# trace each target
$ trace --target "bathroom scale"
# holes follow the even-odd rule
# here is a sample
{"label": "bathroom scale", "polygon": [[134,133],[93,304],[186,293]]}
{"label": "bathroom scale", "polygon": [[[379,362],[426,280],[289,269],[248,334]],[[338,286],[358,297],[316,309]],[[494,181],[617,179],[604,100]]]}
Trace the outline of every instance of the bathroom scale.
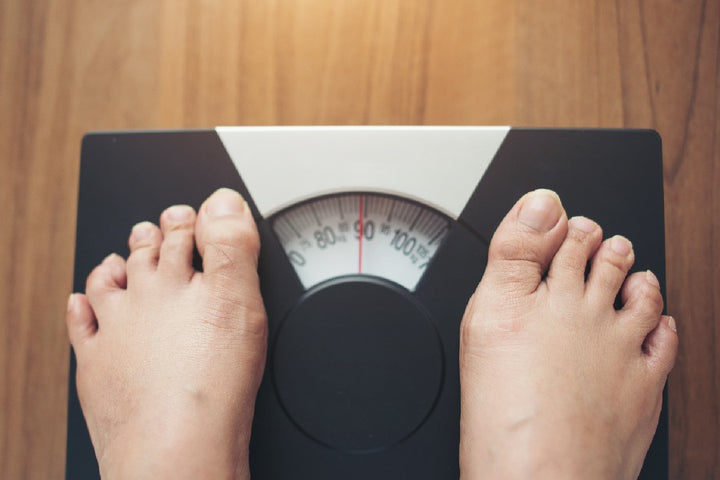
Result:
{"label": "bathroom scale", "polygon": [[[258,270],[269,323],[269,347],[264,377],[257,398],[250,451],[251,473],[256,479],[458,479],[459,401],[459,326],[466,305],[486,266],[488,243],[498,223],[521,195],[540,186],[559,192],[569,216],[582,214],[599,222],[606,237],[620,232],[632,241],[637,255],[633,271],[653,270],[665,291],[663,188],[661,142],[657,132],[647,130],[543,129],[496,127],[220,127],[207,130],[98,132],[85,135],[82,144],[74,282],[74,291],[83,292],[87,275],[111,251],[128,256],[127,238],[133,224],[145,220],[155,221],[167,206],[182,203],[197,207],[218,187],[230,187],[243,194],[258,224],[262,245]],[[97,466],[75,389],[75,358],[71,355],[66,476],[75,479],[98,478]],[[668,475],[667,409],[665,405],[640,478],[665,480]]]}

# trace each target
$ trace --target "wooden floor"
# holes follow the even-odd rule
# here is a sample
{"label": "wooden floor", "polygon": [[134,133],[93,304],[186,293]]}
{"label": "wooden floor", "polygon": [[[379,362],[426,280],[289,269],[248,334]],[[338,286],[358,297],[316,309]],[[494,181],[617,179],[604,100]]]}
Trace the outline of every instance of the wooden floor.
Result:
{"label": "wooden floor", "polygon": [[64,471],[68,344],[63,322],[65,301],[71,287],[80,138],[86,130],[209,127],[217,125],[326,124],[499,124],[546,126],[651,127],[663,136],[667,243],[668,309],[677,319],[681,341],[679,359],[670,380],[670,459],[672,479],[720,478],[720,191],[719,0],[601,0],[364,0],[202,0],[0,0],[0,369],[0,479],[60,479]]}

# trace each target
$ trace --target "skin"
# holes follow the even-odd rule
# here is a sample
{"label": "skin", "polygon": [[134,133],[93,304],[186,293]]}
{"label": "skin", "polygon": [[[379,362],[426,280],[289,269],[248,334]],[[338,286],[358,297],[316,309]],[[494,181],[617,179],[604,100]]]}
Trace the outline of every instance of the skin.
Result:
{"label": "skin", "polygon": [[[220,189],[205,202],[197,214],[188,206],[174,206],[162,213],[159,227],[147,222],[135,226],[129,239],[131,252],[127,261],[112,254],[88,276],[86,294],[71,297],[67,319],[70,338],[77,357],[77,389],[103,478],[249,478],[248,448],[255,398],[264,367],[267,339],[267,324],[256,271],[260,240],[248,208],[238,193]],[[194,271],[191,265],[194,243],[203,257],[203,273]]]}
{"label": "skin", "polygon": [[[460,463],[462,478],[636,478],[654,432],[660,410],[662,388],[676,356],[677,340],[673,319],[661,315],[662,301],[655,276],[644,271],[626,277],[633,260],[631,244],[620,236],[602,242],[601,227],[584,217],[568,220],[556,194],[540,190],[524,196],[507,215],[491,242],[488,267],[462,321],[460,362],[462,393]],[[159,228],[147,221],[132,228],[129,259],[110,254],[88,277],[85,294],[70,295],[66,324],[77,359],[77,389],[103,478],[249,478],[248,449],[255,398],[266,358],[267,324],[257,280],[258,232],[246,204],[236,192],[221,188],[205,201],[197,214],[188,206],[172,206],[161,215]],[[196,245],[203,259],[203,273],[192,269],[192,248]],[[624,307],[617,312],[612,304],[620,289]],[[587,281],[584,274],[588,260],[592,264]]]}
{"label": "skin", "polygon": [[[674,320],[661,315],[663,303],[656,277],[651,272],[638,272],[626,277],[635,257],[629,240],[618,236],[602,241],[602,229],[594,222],[581,216],[568,220],[558,197],[553,192],[542,190],[525,195],[509,212],[497,230],[491,242],[487,269],[467,308],[461,327],[461,428],[460,465],[462,478],[636,479],[657,426],[661,406],[663,386],[675,360],[678,342]],[[617,312],[612,304],[620,290],[623,307]],[[584,279],[588,261],[591,269]]]}

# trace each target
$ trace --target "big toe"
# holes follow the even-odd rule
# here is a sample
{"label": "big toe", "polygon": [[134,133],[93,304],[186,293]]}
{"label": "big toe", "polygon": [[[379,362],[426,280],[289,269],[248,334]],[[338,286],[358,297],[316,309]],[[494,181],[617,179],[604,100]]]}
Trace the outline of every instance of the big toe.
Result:
{"label": "big toe", "polygon": [[242,197],[235,191],[223,188],[216,191],[203,203],[198,216],[195,233],[195,238],[198,249],[203,259],[203,271],[208,275],[212,276],[223,275],[235,277],[242,275],[249,270],[256,271],[260,244],[258,232],[250,211]]}
{"label": "big toe", "polygon": [[203,260],[203,281],[223,300],[242,303],[247,307],[254,303],[261,303],[257,270],[260,242],[257,228],[247,204],[237,192],[227,189],[219,189],[204,202],[199,211],[195,231],[195,239],[198,250]]}
{"label": "big toe", "polygon": [[567,216],[557,195],[549,190],[539,189],[527,194],[520,199],[505,217],[497,229],[491,241],[488,262],[484,278],[503,291],[519,294],[528,294],[536,290],[567,233],[568,225]]}

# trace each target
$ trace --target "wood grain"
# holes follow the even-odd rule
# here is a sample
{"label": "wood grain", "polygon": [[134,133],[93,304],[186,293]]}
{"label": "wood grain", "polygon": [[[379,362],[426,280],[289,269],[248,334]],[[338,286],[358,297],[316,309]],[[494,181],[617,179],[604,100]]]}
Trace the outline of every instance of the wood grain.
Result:
{"label": "wood grain", "polygon": [[663,136],[666,207],[668,308],[678,321],[681,340],[680,356],[670,381],[671,423],[671,479],[720,478],[720,142],[719,99],[720,7],[718,0],[687,1],[653,0],[604,1],[436,0],[241,0],[3,0],[0,4],[0,202],[3,214],[0,230],[0,462],[0,478],[61,478],[64,468],[68,347],[63,322],[65,300],[71,285],[80,138],[86,130],[208,127],[216,125],[325,124],[490,124],[562,126],[652,127]]}

